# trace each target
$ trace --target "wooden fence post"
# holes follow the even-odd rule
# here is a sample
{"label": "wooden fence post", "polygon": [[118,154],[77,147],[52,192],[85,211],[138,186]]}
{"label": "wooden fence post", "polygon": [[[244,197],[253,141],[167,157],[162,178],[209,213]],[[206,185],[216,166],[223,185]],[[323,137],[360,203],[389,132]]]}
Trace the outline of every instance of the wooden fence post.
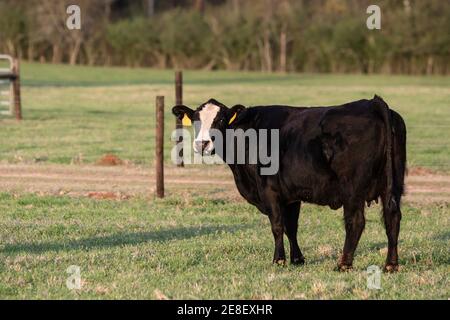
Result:
{"label": "wooden fence post", "polygon": [[155,154],[156,174],[156,195],[159,199],[164,197],[164,156],[163,152],[164,142],[164,96],[157,96],[156,99],[156,142]]}
{"label": "wooden fence post", "polygon": [[[175,76],[175,95],[176,105],[182,105],[183,101],[183,91],[182,87],[183,83],[183,76],[182,71],[176,71]],[[181,149],[179,153],[177,155],[177,166],[180,167],[184,167],[183,156],[183,150]],[[180,119],[176,118],[176,123],[175,127],[178,131],[178,129],[183,129],[182,121]],[[178,140],[176,142],[177,145],[183,142],[183,136],[179,136]]]}
{"label": "wooden fence post", "polygon": [[14,113],[15,117],[18,121],[22,119],[21,104],[20,80],[20,70],[19,59],[14,59],[13,62],[13,66],[12,70],[14,77],[12,80],[13,93],[14,101]]}

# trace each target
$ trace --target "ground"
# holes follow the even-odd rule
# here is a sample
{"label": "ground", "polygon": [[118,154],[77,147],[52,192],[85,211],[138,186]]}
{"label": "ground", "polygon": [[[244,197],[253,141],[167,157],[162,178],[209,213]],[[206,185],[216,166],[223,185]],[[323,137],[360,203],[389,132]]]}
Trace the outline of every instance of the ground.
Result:
{"label": "ground", "polygon": [[[314,299],[449,298],[450,255],[449,251],[450,157],[448,129],[450,125],[450,79],[442,77],[366,76],[354,75],[270,75],[255,73],[185,72],[185,103],[194,107],[212,97],[231,105],[239,102],[248,105],[276,103],[300,105],[319,105],[336,104],[379,94],[404,117],[408,128],[408,156],[409,170],[400,237],[400,273],[381,274],[381,290],[368,289],[366,268],[372,265],[382,267],[386,253],[386,239],[377,204],[367,210],[367,225],[355,257],[355,270],[348,273],[333,272],[343,245],[344,233],[341,211],[307,204],[303,205],[300,221],[299,242],[308,264],[301,267],[272,265],[273,241],[268,220],[238,195],[230,173],[225,166],[192,166],[177,169],[170,162],[169,156],[172,145],[169,137],[174,121],[169,108],[173,103],[173,72],[138,69],[74,67],[24,64],[22,69],[24,112],[25,120],[20,124],[11,119],[0,119],[0,298],[147,298],[151,299],[196,298]],[[166,199],[154,199],[153,151],[154,135],[154,99],[157,94],[166,95]],[[81,289],[72,291],[66,287],[67,267],[77,265],[81,270]]]}

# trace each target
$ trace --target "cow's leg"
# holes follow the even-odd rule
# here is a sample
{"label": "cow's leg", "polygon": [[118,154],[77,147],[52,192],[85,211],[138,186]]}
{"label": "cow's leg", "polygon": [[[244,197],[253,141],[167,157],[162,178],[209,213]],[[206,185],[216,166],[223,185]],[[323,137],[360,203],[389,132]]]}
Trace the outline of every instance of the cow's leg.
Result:
{"label": "cow's leg", "polygon": [[[397,249],[398,239],[400,228],[400,222],[402,214],[399,208],[396,208],[392,210],[387,209],[383,203],[383,215],[386,232],[388,240],[388,250],[385,268],[385,271],[389,272],[393,272],[398,271],[398,254]],[[400,201],[396,202],[400,204]]]}
{"label": "cow's leg", "polygon": [[272,205],[272,209],[269,215],[270,223],[271,223],[271,227],[275,242],[275,249],[274,253],[273,262],[277,264],[285,264],[286,260],[283,240],[284,224],[282,211],[279,204],[276,203]]}
{"label": "cow's leg", "polygon": [[352,268],[354,253],[358,244],[360,238],[365,226],[364,207],[364,202],[359,201],[355,201],[344,205],[344,215],[346,235],[342,256],[338,266],[340,271],[344,271]]}
{"label": "cow's leg", "polygon": [[301,203],[299,202],[288,205],[283,211],[284,215],[284,223],[285,227],[284,230],[289,240],[290,246],[290,260],[292,264],[304,264],[305,260],[303,255],[299,247],[297,240],[298,220],[300,211],[300,207]]}

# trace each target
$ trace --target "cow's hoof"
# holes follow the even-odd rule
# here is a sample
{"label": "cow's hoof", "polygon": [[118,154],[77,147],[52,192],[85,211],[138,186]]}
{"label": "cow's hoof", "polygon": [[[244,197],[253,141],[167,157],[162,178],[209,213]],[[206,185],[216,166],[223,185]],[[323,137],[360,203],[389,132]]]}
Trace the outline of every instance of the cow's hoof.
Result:
{"label": "cow's hoof", "polygon": [[352,270],[353,268],[353,266],[352,265],[344,264],[339,264],[337,268],[337,271],[342,272],[348,272]]}
{"label": "cow's hoof", "polygon": [[274,258],[273,263],[277,265],[284,266],[286,265],[286,260],[281,258],[277,259],[275,259]]}
{"label": "cow's hoof", "polygon": [[392,273],[400,271],[399,270],[399,265],[397,264],[386,264],[384,268],[384,272],[388,273]]}
{"label": "cow's hoof", "polygon": [[305,263],[305,258],[303,257],[299,257],[301,258],[295,258],[291,260],[291,264],[294,265],[304,265]]}

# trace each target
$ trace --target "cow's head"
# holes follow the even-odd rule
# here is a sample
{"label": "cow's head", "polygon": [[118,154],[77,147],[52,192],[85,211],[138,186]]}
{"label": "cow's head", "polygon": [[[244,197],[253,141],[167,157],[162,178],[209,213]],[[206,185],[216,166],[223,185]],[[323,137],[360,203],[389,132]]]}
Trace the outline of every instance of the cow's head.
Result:
{"label": "cow's head", "polygon": [[194,125],[195,138],[193,144],[194,152],[205,154],[214,154],[214,136],[211,131],[216,130],[220,131],[224,138],[226,129],[230,127],[236,119],[238,115],[245,107],[241,105],[237,105],[231,108],[229,108],[223,104],[213,99],[211,99],[198,107],[195,111],[186,106],[182,105],[173,107],[172,111],[175,116],[182,121],[184,126],[189,126],[192,122]]}

